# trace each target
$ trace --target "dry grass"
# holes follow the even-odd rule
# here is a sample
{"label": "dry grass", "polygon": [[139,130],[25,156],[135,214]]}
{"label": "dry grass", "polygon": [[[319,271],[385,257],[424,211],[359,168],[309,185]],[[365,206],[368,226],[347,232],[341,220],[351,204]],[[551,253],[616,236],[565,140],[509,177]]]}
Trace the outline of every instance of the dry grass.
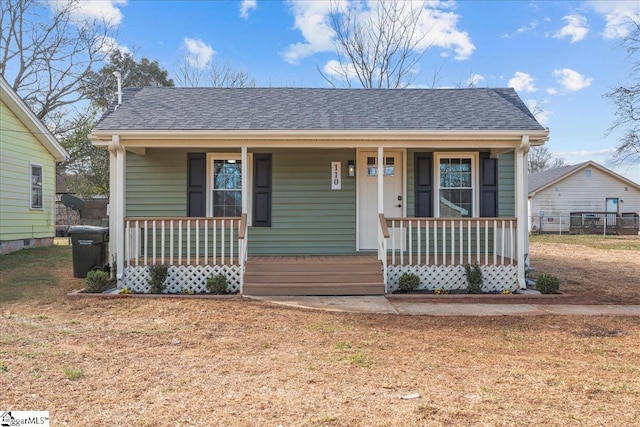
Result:
{"label": "dry grass", "polygon": [[[0,322],[0,410],[50,410],[53,425],[84,426],[210,426],[217,425],[304,426],[577,425],[640,425],[640,318],[562,316],[473,318],[444,318],[326,313],[293,309],[248,300],[102,299],[70,300],[64,297],[65,290],[81,287],[71,277],[68,248],[52,248],[53,254],[38,249],[33,256],[39,259],[61,254],[60,262],[41,270],[37,262],[19,268],[12,258],[0,258],[0,297],[10,287],[12,300],[1,299]],[[18,288],[11,283],[20,277],[15,270],[48,271],[57,281],[42,293],[42,286],[23,281]],[[420,398],[404,400],[400,397],[419,392]],[[585,266],[582,275],[593,275],[593,270]],[[561,253],[578,251],[575,245]],[[23,254],[22,263],[32,259]]]}
{"label": "dry grass", "polygon": [[539,273],[552,274],[560,278],[562,291],[570,294],[574,297],[563,302],[605,304],[640,304],[640,237],[567,236],[543,235],[532,237],[530,247],[532,264]]}

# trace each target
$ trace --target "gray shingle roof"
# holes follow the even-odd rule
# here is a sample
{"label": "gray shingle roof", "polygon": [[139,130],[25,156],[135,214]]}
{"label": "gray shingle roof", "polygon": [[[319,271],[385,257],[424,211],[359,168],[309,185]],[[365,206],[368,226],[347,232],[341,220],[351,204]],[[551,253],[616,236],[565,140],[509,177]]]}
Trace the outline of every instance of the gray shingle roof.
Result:
{"label": "gray shingle roof", "polygon": [[583,162],[583,163],[555,168],[535,173],[529,175],[528,184],[528,193],[531,193],[561,178],[570,174],[584,165],[590,162]]}
{"label": "gray shingle roof", "polygon": [[512,88],[436,89],[324,89],[302,88],[186,88],[146,87],[141,89],[123,89],[123,104],[115,110],[110,107],[97,126],[97,130],[312,130],[417,131],[481,131],[486,130],[535,131],[544,130]]}

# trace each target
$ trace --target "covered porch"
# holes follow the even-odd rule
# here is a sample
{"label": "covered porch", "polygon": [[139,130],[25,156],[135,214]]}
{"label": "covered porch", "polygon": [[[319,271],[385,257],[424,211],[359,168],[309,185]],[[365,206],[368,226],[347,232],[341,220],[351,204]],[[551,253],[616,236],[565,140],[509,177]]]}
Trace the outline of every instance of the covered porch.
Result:
{"label": "covered porch", "polygon": [[124,221],[125,239],[121,286],[136,292],[148,292],[149,265],[166,263],[169,267],[167,291],[173,293],[188,291],[197,293],[205,291],[207,278],[217,274],[226,275],[229,284],[227,292],[257,295],[342,295],[391,293],[396,290],[399,277],[405,273],[417,274],[421,279],[421,289],[461,289],[466,287],[464,264],[478,264],[483,271],[486,291],[516,290],[518,286],[517,237],[517,218],[387,218],[381,213],[379,219],[380,248],[377,252],[363,251],[337,256],[302,255],[276,256],[249,256],[250,229],[247,225],[246,216],[218,218],[202,217],[127,217]]}

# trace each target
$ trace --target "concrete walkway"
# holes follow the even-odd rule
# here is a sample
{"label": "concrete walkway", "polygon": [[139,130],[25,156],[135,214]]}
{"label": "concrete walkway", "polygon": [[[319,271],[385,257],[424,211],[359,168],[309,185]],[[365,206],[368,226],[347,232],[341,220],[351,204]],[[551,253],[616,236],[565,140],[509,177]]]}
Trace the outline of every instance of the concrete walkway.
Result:
{"label": "concrete walkway", "polygon": [[384,296],[262,296],[250,298],[288,306],[301,308],[340,312],[379,314],[445,316],[492,316],[515,315],[598,315],[621,316],[640,316],[640,305],[573,305],[551,304],[527,304],[447,303],[402,302],[395,301],[391,302]]}

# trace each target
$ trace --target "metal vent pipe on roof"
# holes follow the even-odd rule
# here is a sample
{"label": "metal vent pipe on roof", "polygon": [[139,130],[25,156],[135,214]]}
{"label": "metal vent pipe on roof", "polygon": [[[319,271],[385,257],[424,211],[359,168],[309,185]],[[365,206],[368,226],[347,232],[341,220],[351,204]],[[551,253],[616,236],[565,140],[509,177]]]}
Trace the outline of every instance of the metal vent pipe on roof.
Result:
{"label": "metal vent pipe on roof", "polygon": [[122,104],[122,80],[121,73],[118,71],[114,71],[113,74],[116,77],[117,81],[117,92],[118,102],[117,104],[118,106]]}

